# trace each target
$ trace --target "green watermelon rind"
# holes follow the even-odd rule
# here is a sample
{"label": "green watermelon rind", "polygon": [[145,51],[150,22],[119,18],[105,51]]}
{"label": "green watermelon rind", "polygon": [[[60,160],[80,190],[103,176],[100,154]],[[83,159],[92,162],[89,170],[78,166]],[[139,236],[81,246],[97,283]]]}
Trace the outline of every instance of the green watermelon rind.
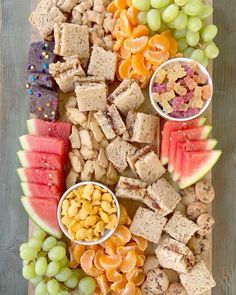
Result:
{"label": "green watermelon rind", "polygon": [[27,182],[27,178],[24,172],[24,168],[19,168],[16,170],[19,177],[22,182]]}
{"label": "green watermelon rind", "polygon": [[25,167],[29,167],[29,162],[27,161],[27,157],[25,156],[25,152],[23,150],[19,150],[17,153],[17,155],[22,166]]}
{"label": "green watermelon rind", "polygon": [[23,150],[30,150],[30,146],[27,140],[27,135],[22,135],[24,136],[19,137],[19,139],[21,146]]}
{"label": "green watermelon rind", "polygon": [[49,234],[59,239],[62,237],[62,233],[61,231],[57,231],[52,229],[46,224],[44,222],[40,217],[36,214],[28,201],[29,198],[24,196],[22,196],[21,199],[22,205],[23,203],[24,208],[32,220],[40,227]]}
{"label": "green watermelon rind", "polygon": [[31,119],[27,120],[27,128],[29,133],[32,134],[36,134],[37,129],[36,126],[36,120],[38,119]]}
{"label": "green watermelon rind", "polygon": [[215,150],[211,152],[211,156],[208,160],[208,161],[204,163],[202,168],[198,170],[199,171],[195,173],[191,176],[181,178],[179,182],[178,183],[179,188],[182,189],[186,188],[197,182],[207,174],[213,167],[221,156],[222,152],[221,150]]}
{"label": "green watermelon rind", "polygon": [[20,183],[23,192],[25,196],[30,196],[31,194],[31,193],[26,182],[21,182],[21,185]]}

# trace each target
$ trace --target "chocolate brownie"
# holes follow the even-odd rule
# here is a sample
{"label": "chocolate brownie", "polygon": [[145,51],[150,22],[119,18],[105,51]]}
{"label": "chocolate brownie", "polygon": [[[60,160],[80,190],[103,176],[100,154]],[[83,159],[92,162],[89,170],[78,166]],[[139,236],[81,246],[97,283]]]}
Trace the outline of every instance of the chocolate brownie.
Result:
{"label": "chocolate brownie", "polygon": [[29,61],[26,67],[26,73],[37,73],[35,72],[44,73],[49,73],[49,64],[55,62],[57,58],[55,54],[53,53],[54,47],[54,42],[45,42],[39,41],[41,42],[35,42],[30,44],[29,53],[29,57],[28,61]]}
{"label": "chocolate brownie", "polygon": [[32,86],[26,90],[29,97],[30,113],[35,114],[38,118],[46,120],[54,121],[57,119],[58,115],[58,100],[59,96],[57,92],[52,91],[38,86]]}
{"label": "chocolate brownie", "polygon": [[45,87],[51,89],[55,91],[57,90],[57,85],[54,79],[51,75],[47,74],[39,73],[28,73],[26,77],[26,88],[29,89],[32,85],[34,86],[38,86]]}

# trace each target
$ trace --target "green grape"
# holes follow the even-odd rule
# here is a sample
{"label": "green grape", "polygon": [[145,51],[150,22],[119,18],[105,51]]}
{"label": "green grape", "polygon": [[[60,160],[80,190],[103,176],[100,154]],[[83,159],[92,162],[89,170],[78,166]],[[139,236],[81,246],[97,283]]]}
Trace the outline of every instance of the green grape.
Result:
{"label": "green grape", "polygon": [[56,281],[58,280],[52,279],[48,281],[47,284],[47,290],[50,295],[57,295],[59,291],[60,287],[58,282]]}
{"label": "green grape", "polygon": [[179,6],[183,6],[187,4],[189,0],[174,0],[175,4]]}
{"label": "green grape", "polygon": [[45,282],[41,282],[36,286],[35,291],[35,295],[47,295],[47,286]]}
{"label": "green grape", "polygon": [[208,65],[208,58],[205,56],[201,63],[206,69]]}
{"label": "green grape", "polygon": [[166,26],[172,30],[176,29],[175,28],[175,24],[174,20],[172,21],[171,22],[167,24],[168,25]]}
{"label": "green grape", "polygon": [[36,239],[37,238],[33,238],[29,240],[28,245],[34,248],[39,251],[40,251],[40,250],[42,246],[42,242]]}
{"label": "green grape", "polygon": [[23,266],[29,264],[29,261],[27,260],[22,260],[22,264]]}
{"label": "green grape", "polygon": [[132,0],[132,3],[134,7],[142,11],[148,11],[150,8],[150,0]]}
{"label": "green grape", "polygon": [[189,0],[187,4],[183,7],[183,9],[186,14],[190,16],[196,16],[200,15],[203,10],[204,6],[204,5],[201,0]]}
{"label": "green grape", "polygon": [[32,263],[23,266],[22,270],[22,274],[24,278],[28,280],[34,278],[36,276],[35,271],[35,264],[34,262],[30,262]]}
{"label": "green grape", "polygon": [[37,256],[37,250],[35,248],[28,246],[26,247],[24,247],[20,253],[20,257],[24,260],[30,261],[31,260],[35,259]]}
{"label": "green grape", "polygon": [[161,22],[161,26],[159,30],[159,32],[163,32],[167,30],[168,30],[168,26],[163,22]]}
{"label": "green grape", "polygon": [[190,57],[191,58],[196,61],[200,63],[202,62],[205,56],[205,54],[203,50],[201,49],[195,49],[192,53]]}
{"label": "green grape", "polygon": [[47,252],[45,251],[40,251],[37,256],[38,258],[41,257],[46,257],[47,256]]}
{"label": "green grape", "polygon": [[161,17],[159,11],[156,9],[152,9],[148,11],[147,16],[147,22],[150,29],[154,31],[158,31],[160,29],[161,25]]}
{"label": "green grape", "polygon": [[33,237],[38,240],[42,242],[43,242],[43,241],[47,235],[48,234],[41,229],[39,228],[33,233]]}
{"label": "green grape", "polygon": [[188,23],[188,18],[186,14],[182,11],[180,11],[178,15],[174,20],[173,23],[174,21],[175,29],[178,30],[183,30],[187,27]]}
{"label": "green grape", "polygon": [[19,248],[19,251],[22,251],[23,249],[28,247],[28,243],[22,243]]}
{"label": "green grape", "polygon": [[42,281],[42,277],[40,276],[35,276],[35,277],[29,280],[33,285],[37,285]]}
{"label": "green grape", "polygon": [[64,282],[65,286],[72,289],[76,288],[78,286],[78,282],[79,282],[77,277],[75,276],[77,275],[72,275],[69,279]]}
{"label": "green grape", "polygon": [[47,268],[47,259],[44,257],[39,257],[36,262],[35,267],[35,271],[37,275],[41,276],[46,272]]}
{"label": "green grape", "polygon": [[200,31],[200,30],[202,26],[202,22],[200,18],[196,17],[190,17],[188,23],[188,29],[189,31],[196,32]]}
{"label": "green grape", "polygon": [[59,271],[60,270],[60,266],[59,262],[53,262],[53,261],[49,263],[47,267],[46,274],[46,276],[51,277],[55,276]]}
{"label": "green grape", "polygon": [[54,261],[58,261],[62,259],[66,254],[66,251],[64,247],[60,246],[56,246],[54,247],[48,252],[48,256],[50,260]]}
{"label": "green grape", "polygon": [[188,44],[185,38],[184,38],[177,40],[179,48],[179,49],[182,53],[188,46]]}
{"label": "green grape", "polygon": [[57,239],[55,237],[49,236],[51,237],[46,238],[43,243],[42,248],[44,251],[48,251],[57,245]]}
{"label": "green grape", "polygon": [[59,292],[58,295],[69,295],[69,292],[65,290],[63,290]]}
{"label": "green grape", "polygon": [[75,277],[77,277],[79,281],[86,276],[86,275],[82,269],[74,269],[73,271],[72,269],[72,274],[75,275],[77,276]]}
{"label": "green grape", "polygon": [[219,51],[218,47],[214,44],[209,44],[205,49],[205,53],[207,58],[214,59],[219,55]]}
{"label": "green grape", "polygon": [[59,263],[61,267],[68,266],[69,265],[69,261],[67,257],[68,256],[64,256],[60,261],[57,262]]}
{"label": "green grape", "polygon": [[204,7],[200,15],[201,18],[204,19],[208,18],[209,17],[213,14],[213,9],[212,5],[204,5]]}
{"label": "green grape", "polygon": [[65,248],[67,248],[67,246],[65,242],[63,241],[58,241],[57,244],[57,246],[61,246]]}
{"label": "green grape", "polygon": [[184,57],[189,58],[190,58],[191,55],[194,50],[195,49],[191,47],[187,47],[189,48],[185,49],[184,53]]}
{"label": "green grape", "polygon": [[169,5],[163,12],[162,15],[162,19],[165,23],[169,23],[174,20],[177,16],[179,12],[179,7],[177,5],[173,4]]}
{"label": "green grape", "polygon": [[188,31],[186,35],[186,39],[189,45],[193,47],[197,45],[199,41],[200,37],[199,32],[194,32]]}
{"label": "green grape", "polygon": [[187,29],[183,29],[185,30],[179,30],[181,31],[178,30],[174,31],[173,35],[175,39],[179,39],[184,38],[186,37]]}
{"label": "green grape", "polygon": [[84,277],[86,278],[81,279],[79,283],[79,292],[84,295],[92,295],[96,287],[96,282],[93,278],[89,277]]}
{"label": "green grape", "polygon": [[216,36],[218,31],[217,27],[214,25],[210,25],[206,26],[206,27],[202,33],[201,37],[204,42],[209,42],[213,40]]}
{"label": "green grape", "polygon": [[153,36],[157,33],[149,28],[149,36]]}
{"label": "green grape", "polygon": [[140,11],[137,16],[137,19],[139,24],[143,24],[143,25],[147,24],[147,12],[145,11]]}
{"label": "green grape", "polygon": [[171,0],[151,0],[151,6],[154,8],[158,9],[166,6],[170,4]]}
{"label": "green grape", "polygon": [[60,270],[56,275],[55,277],[58,281],[63,282],[69,279],[72,274],[72,272],[69,268],[65,267],[61,269]]}

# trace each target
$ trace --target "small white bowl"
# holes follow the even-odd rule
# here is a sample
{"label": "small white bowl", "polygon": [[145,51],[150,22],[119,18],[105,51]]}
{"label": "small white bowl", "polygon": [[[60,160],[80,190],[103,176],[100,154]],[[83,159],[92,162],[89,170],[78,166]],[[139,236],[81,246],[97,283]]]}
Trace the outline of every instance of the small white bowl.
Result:
{"label": "small white bowl", "polygon": [[188,121],[198,117],[202,115],[206,110],[210,104],[212,99],[212,95],[211,96],[204,104],[200,111],[196,114],[192,116],[185,118],[176,118],[169,115],[165,113],[159,105],[153,98],[152,94],[152,90],[155,78],[158,71],[160,69],[172,63],[180,62],[181,63],[189,64],[193,63],[193,62],[197,64],[199,73],[202,73],[208,76],[208,85],[212,85],[212,93],[213,95],[213,87],[212,80],[210,75],[204,66],[197,62],[191,59],[187,58],[175,58],[165,62],[158,67],[153,74],[149,85],[149,95],[151,102],[152,105],[159,115],[168,120],[177,121]]}
{"label": "small white bowl", "polygon": [[109,188],[102,184],[94,181],[83,181],[69,188],[62,196],[58,205],[57,212],[57,217],[59,225],[63,233],[71,240],[72,240],[70,235],[66,227],[61,221],[61,217],[62,203],[63,201],[70,192],[80,187],[88,184],[92,184],[98,186],[99,186],[104,189],[109,193],[110,193],[113,198],[117,211],[116,213],[118,222],[117,221],[117,225],[113,230],[109,230],[107,229],[104,233],[104,234],[99,240],[95,241],[87,241],[73,240],[73,242],[83,245],[94,245],[99,244],[103,242],[109,238],[113,234],[117,227],[120,219],[120,210],[119,203],[116,196],[115,195]]}

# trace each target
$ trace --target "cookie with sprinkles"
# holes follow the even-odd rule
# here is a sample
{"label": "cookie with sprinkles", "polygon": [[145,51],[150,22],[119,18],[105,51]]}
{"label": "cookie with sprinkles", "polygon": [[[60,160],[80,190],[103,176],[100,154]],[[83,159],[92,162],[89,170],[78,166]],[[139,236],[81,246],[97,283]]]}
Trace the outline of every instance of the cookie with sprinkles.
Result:
{"label": "cookie with sprinkles", "polygon": [[25,70],[27,74],[30,73],[34,73],[38,72],[39,73],[48,74],[49,72],[49,63],[53,63],[57,60],[57,56],[53,53],[54,46],[54,42],[45,42],[39,41],[41,42],[35,42],[30,44],[29,52],[29,56],[28,63]]}
{"label": "cookie with sprinkles", "polygon": [[58,117],[58,105],[59,95],[58,93],[42,87],[38,86],[30,86],[26,91],[29,97],[29,99],[30,113],[34,114],[38,118],[51,121],[55,121]]}
{"label": "cookie with sprinkles", "polygon": [[57,90],[57,86],[56,82],[52,76],[48,74],[38,73],[28,73],[26,77],[26,87],[27,89],[31,87],[32,85],[37,86],[45,87],[51,89],[55,91]]}

